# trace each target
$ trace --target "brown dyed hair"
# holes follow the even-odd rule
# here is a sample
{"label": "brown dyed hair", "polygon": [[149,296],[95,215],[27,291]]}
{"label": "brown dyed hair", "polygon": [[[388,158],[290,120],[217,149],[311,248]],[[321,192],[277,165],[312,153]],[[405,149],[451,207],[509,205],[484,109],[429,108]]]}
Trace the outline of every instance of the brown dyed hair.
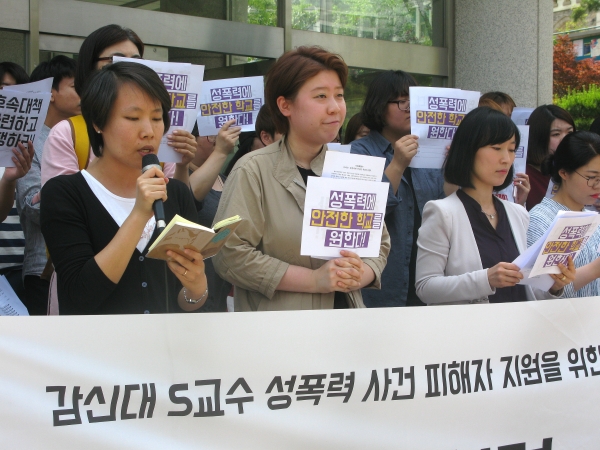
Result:
{"label": "brown dyed hair", "polygon": [[277,104],[277,99],[282,96],[288,100],[293,101],[301,87],[311,78],[323,71],[331,70],[337,73],[343,88],[347,83],[348,68],[341,56],[329,52],[321,47],[315,46],[308,47],[302,46],[283,54],[268,71],[265,89],[265,101],[272,114],[276,129],[283,134],[287,134],[289,130],[289,121],[281,112]]}
{"label": "brown dyed hair", "polygon": [[491,100],[497,104],[501,107],[505,104],[514,109],[516,107],[516,103],[514,101],[511,96],[505,93],[497,91],[493,91],[491,92],[485,93],[480,97],[480,101],[479,106],[491,106],[488,104],[481,104],[482,100]]}

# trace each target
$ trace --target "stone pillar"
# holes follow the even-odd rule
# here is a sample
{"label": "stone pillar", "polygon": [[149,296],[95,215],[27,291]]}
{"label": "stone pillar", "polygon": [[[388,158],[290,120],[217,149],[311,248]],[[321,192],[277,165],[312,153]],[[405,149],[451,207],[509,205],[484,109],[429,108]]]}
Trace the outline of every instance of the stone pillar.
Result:
{"label": "stone pillar", "polygon": [[477,90],[483,93],[490,91],[501,91],[507,93],[513,97],[518,106],[533,107],[552,102],[553,67],[552,63],[553,41],[553,3],[547,0],[455,0],[454,33],[455,54],[454,61],[449,61],[454,71],[455,87],[463,89]]}

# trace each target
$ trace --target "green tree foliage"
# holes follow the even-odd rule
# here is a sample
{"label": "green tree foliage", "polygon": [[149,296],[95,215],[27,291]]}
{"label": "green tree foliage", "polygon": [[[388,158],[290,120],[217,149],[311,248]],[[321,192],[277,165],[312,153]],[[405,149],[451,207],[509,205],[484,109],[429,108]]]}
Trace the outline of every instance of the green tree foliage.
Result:
{"label": "green tree foliage", "polygon": [[277,9],[276,0],[248,0],[248,23],[252,24],[270,26],[277,26]]}
{"label": "green tree foliage", "polygon": [[577,23],[589,14],[592,14],[600,11],[600,0],[581,0],[580,6],[576,7],[572,9],[571,18],[573,22]]}
{"label": "green tree foliage", "polygon": [[562,97],[555,100],[555,104],[568,111],[572,116],[576,124],[577,129],[588,130],[593,120],[600,115],[600,86],[592,85],[585,89],[572,91]]}

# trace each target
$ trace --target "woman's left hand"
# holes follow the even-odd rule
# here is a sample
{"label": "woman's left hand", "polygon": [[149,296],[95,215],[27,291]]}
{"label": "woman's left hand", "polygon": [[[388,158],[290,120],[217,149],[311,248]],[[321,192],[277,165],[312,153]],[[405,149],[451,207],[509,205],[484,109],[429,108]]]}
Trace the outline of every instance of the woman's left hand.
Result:
{"label": "woman's left hand", "polygon": [[342,250],[340,253],[343,258],[339,258],[333,261],[340,268],[337,272],[338,277],[344,281],[338,281],[337,284],[341,291],[349,291],[358,289],[360,287],[365,270],[365,265],[361,259],[356,253],[346,250]]}
{"label": "woman's left hand", "polygon": [[558,266],[561,271],[561,274],[551,274],[550,276],[554,279],[555,283],[550,289],[550,293],[557,292],[564,288],[567,285],[571,283],[575,280],[576,272],[573,260],[569,255],[567,267],[563,264],[559,264]]}
{"label": "woman's left hand", "polygon": [[207,282],[205,272],[205,266],[201,252],[200,253],[186,248],[183,254],[169,250],[166,255],[173,259],[167,262],[168,267],[181,282],[186,289],[188,298],[198,299],[205,293],[207,286]]}
{"label": "woman's left hand", "polygon": [[513,181],[513,185],[517,187],[516,188],[515,202],[523,206],[525,206],[526,201],[531,188],[529,178],[527,174],[523,173],[517,173]]}
{"label": "woman's left hand", "polygon": [[168,145],[174,148],[176,152],[182,155],[182,161],[178,165],[187,166],[193,159],[197,150],[196,138],[191,133],[184,130],[175,130],[167,136],[168,140]]}

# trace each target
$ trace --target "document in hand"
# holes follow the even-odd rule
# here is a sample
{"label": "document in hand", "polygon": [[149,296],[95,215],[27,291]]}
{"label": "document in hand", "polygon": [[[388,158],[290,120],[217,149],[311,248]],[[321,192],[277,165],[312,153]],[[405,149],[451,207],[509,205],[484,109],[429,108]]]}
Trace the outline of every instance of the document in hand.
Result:
{"label": "document in hand", "polygon": [[379,255],[389,184],[381,181],[385,162],[384,158],[328,151],[325,158],[322,177],[308,177],[302,232],[301,255],[307,255],[321,259],[332,259],[340,256],[340,250],[348,250],[356,253],[361,257],[375,257]]}
{"label": "document in hand", "polygon": [[165,86],[171,98],[171,108],[169,112],[170,122],[170,129],[166,130],[159,147],[158,155],[160,162],[173,162],[177,163],[182,161],[182,156],[167,144],[168,140],[167,135],[174,131],[179,129],[191,132],[194,128],[197,114],[200,109],[200,104],[199,100],[203,85],[204,66],[187,63],[180,63],[156,61],[132,58],[114,57],[114,62],[132,62],[145,65],[155,71]]}
{"label": "document in hand", "polygon": [[237,215],[219,222],[211,229],[185,219],[176,214],[156,240],[148,250],[147,257],[166,260],[170,259],[166,254],[167,250],[171,250],[182,254],[185,249],[191,249],[199,252],[203,255],[204,259],[215,256],[239,224],[242,219]]}
{"label": "document in hand", "polygon": [[419,147],[418,152],[411,161],[410,167],[417,168],[442,168],[447,152],[446,147],[450,145],[455,132],[465,115],[477,107],[480,96],[480,92],[462,90],[460,89],[421,87],[409,87],[410,101],[410,112],[411,134],[419,136]]}
{"label": "document in hand", "polygon": [[600,224],[600,216],[597,212],[585,211],[559,211],[553,222],[543,236],[512,262],[521,268],[524,278],[520,283],[534,286],[547,291],[554,282],[548,274],[557,274],[561,272],[557,265],[561,263],[566,265],[568,256],[572,256],[574,261],[585,244]]}
{"label": "document in hand", "polygon": [[28,316],[29,314],[27,309],[17,296],[4,275],[0,276],[0,316]]}

